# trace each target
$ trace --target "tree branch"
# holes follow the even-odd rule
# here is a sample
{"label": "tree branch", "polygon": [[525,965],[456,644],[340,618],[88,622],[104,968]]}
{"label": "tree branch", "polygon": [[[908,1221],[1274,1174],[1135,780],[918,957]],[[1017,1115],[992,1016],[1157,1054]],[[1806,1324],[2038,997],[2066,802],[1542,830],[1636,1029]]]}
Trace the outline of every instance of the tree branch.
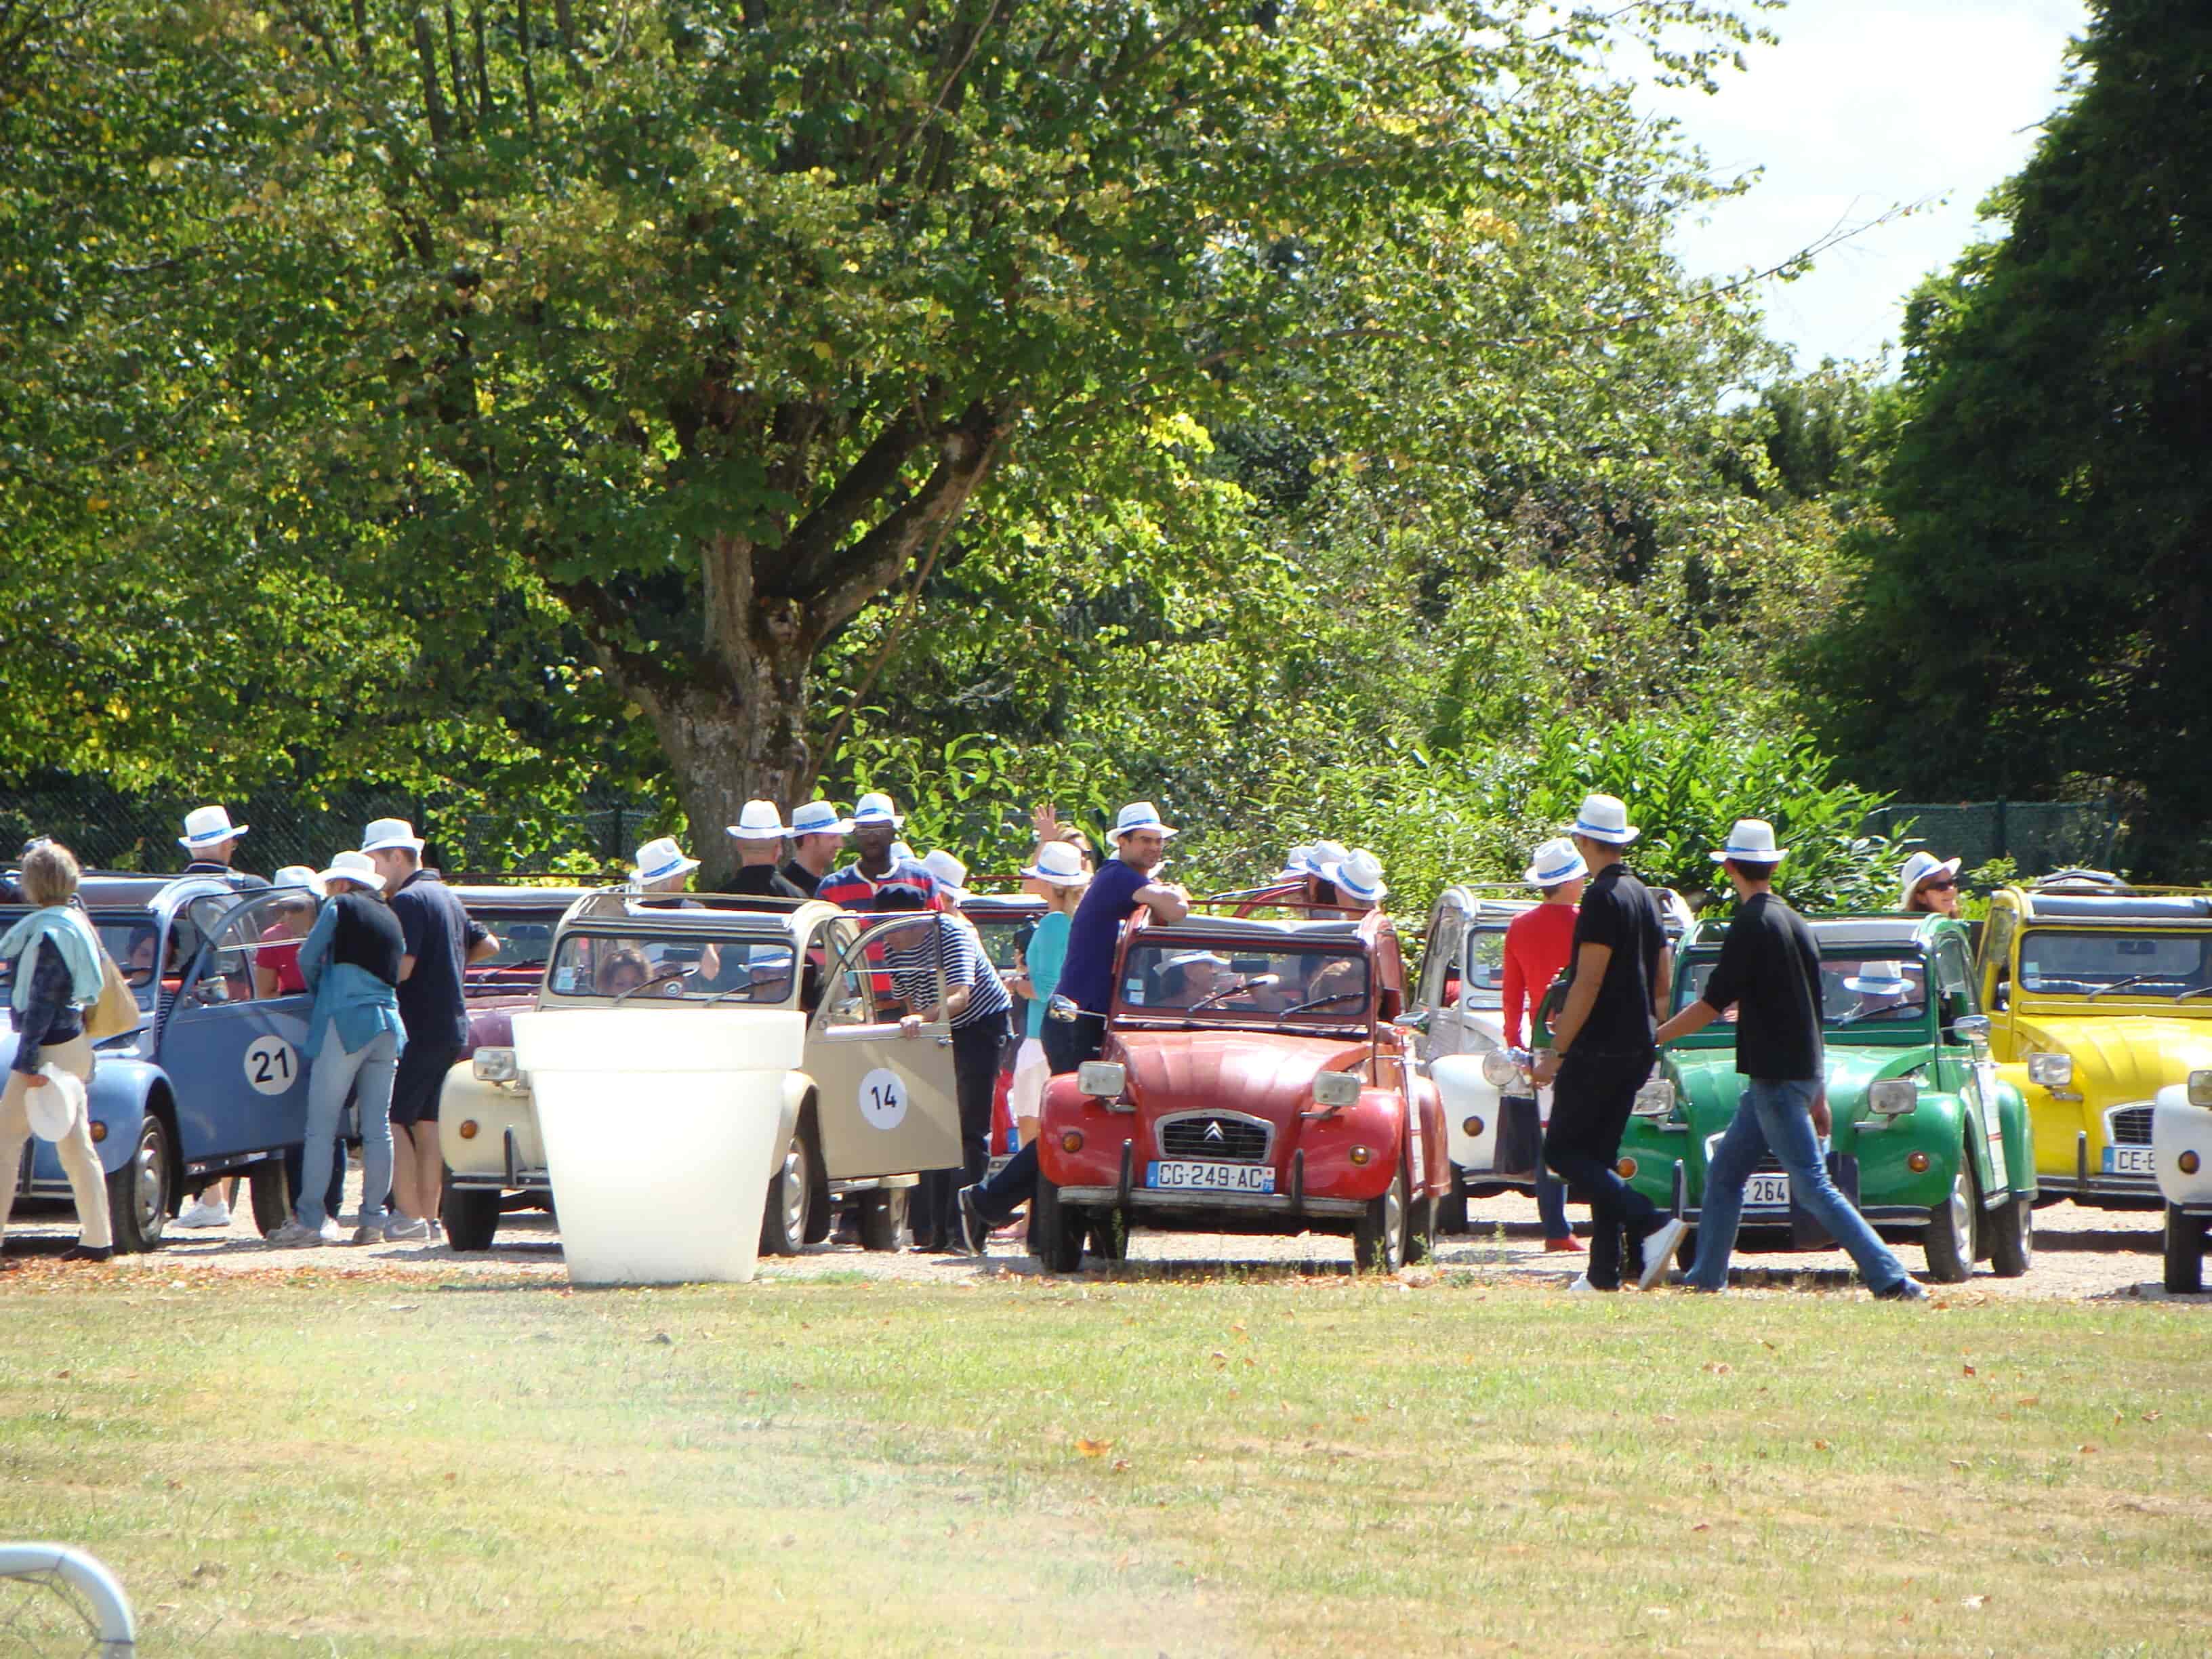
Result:
{"label": "tree branch", "polygon": [[775,592],[802,598],[825,584],[841,558],[840,547],[865,512],[895,488],[915,450],[927,440],[928,431],[909,410],[894,416],[818,504],[789,534],[766,586]]}

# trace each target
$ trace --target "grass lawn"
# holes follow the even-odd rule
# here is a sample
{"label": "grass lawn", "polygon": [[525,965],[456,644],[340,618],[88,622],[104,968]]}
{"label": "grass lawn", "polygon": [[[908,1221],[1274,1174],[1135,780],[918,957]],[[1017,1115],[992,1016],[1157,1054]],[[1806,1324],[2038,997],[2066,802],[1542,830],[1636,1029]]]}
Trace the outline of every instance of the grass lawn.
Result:
{"label": "grass lawn", "polygon": [[1513,1285],[1286,1279],[904,1284],[829,1281],[594,1294],[496,1279],[76,1272],[34,1261],[0,1282],[0,1537],[82,1542],[118,1571],[140,1609],[146,1654],[2203,1654],[2212,1650],[2212,1327],[2197,1307],[1955,1299],[1931,1310],[1850,1296],[1577,1297]]}

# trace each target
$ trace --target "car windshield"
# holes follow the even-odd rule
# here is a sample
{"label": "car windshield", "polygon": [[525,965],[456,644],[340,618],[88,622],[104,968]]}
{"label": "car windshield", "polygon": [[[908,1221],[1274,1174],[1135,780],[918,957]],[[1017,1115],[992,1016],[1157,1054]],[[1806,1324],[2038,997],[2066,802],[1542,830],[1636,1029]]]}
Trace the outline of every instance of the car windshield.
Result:
{"label": "car windshield", "polygon": [[1501,1008],[1504,940],[1504,927],[1478,926],[1468,933],[1464,951],[1466,977],[1462,994],[1463,1005],[1480,1008]]}
{"label": "car windshield", "polygon": [[[1926,1018],[1926,964],[1917,956],[1873,957],[1856,955],[1822,957],[1820,963],[1823,1027],[1832,1033],[1858,1028],[1872,1030],[1895,1030]],[[1718,957],[1700,954],[1687,957],[1678,977],[1676,1008],[1700,999]],[[1734,1024],[1740,1009],[1734,1006],[1722,1013],[1722,1023]]]}
{"label": "car windshield", "polygon": [[2212,985],[2207,957],[2212,957],[2212,933],[2153,931],[2075,931],[2030,928],[2021,937],[2019,984],[2023,992],[2054,995],[2086,995],[2107,991],[2115,995],[2174,999]]}
{"label": "car windshield", "polygon": [[732,1005],[779,1005],[788,1000],[795,955],[788,944],[772,940],[724,939],[708,942],[645,934],[570,933],[559,941],[550,981],[551,992],[567,997],[626,998],[633,1006],[659,1000],[716,1000]]}
{"label": "car windshield", "polygon": [[988,912],[963,912],[981,939],[986,957],[995,969],[1011,969],[1017,965],[1018,943],[1037,920],[1036,915],[995,910]]}
{"label": "car windshield", "polygon": [[1367,1016],[1370,981],[1365,957],[1356,951],[1295,945],[1256,945],[1248,941],[1224,944],[1163,940],[1139,944],[1129,951],[1120,990],[1123,1011],[1133,1015],[1216,1018],[1237,1024],[1283,1020],[1328,1023],[1363,1022]]}
{"label": "car windshield", "polygon": [[[142,1009],[152,1008],[158,990],[175,991],[183,964],[178,959],[178,939],[173,935],[166,988],[160,984],[153,970],[157,934],[153,915],[140,910],[123,912],[107,911],[94,913],[91,919],[105,948],[123,971]],[[12,1019],[13,962],[0,962],[0,1006],[7,1008]],[[29,912],[21,907],[0,909],[0,933],[4,932]]]}
{"label": "car windshield", "polygon": [[518,976],[532,978],[545,965],[557,925],[565,907],[533,910],[488,907],[471,912],[472,917],[486,927],[499,947],[496,953],[469,966],[468,982],[513,982]]}

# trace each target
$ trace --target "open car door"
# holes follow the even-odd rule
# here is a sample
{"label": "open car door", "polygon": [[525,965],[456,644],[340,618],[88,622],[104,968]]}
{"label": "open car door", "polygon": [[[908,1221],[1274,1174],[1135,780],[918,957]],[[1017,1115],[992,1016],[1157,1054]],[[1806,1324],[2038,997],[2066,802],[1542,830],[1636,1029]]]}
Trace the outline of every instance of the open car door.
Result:
{"label": "open car door", "polygon": [[206,940],[190,963],[160,1036],[159,1060],[173,1084],[181,1148],[189,1174],[210,1162],[280,1152],[303,1139],[307,1092],[306,1027],[312,998],[291,976],[273,970],[296,940],[265,939],[282,905],[302,896],[295,890],[210,902],[194,899],[191,922]]}
{"label": "open car door", "polygon": [[956,923],[940,914],[902,914],[859,929],[842,918],[825,925],[822,937],[831,961],[807,1035],[804,1067],[816,1085],[821,1150],[829,1178],[840,1180],[957,1167],[963,1160],[950,1026],[944,1015],[911,1035],[902,1034],[899,1021],[910,999],[943,1008],[946,930]]}

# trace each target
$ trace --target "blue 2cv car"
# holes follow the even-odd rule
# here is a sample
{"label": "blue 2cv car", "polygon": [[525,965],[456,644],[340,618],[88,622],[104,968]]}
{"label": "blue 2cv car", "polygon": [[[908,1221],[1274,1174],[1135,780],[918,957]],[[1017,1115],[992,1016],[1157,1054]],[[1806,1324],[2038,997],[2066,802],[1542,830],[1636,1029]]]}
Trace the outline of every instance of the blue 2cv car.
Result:
{"label": "blue 2cv car", "polygon": [[[301,1146],[305,1118],[308,996],[284,968],[284,911],[308,896],[301,889],[245,888],[234,880],[93,875],[83,880],[79,896],[106,947],[131,983],[142,1012],[137,1030],[99,1043],[89,1100],[92,1133],[106,1175],[117,1249],[128,1251],[155,1248],[185,1186],[222,1175],[248,1177],[256,1223],[265,1234],[284,1220],[291,1203],[284,1156]],[[70,1188],[52,1145],[33,1138],[14,1178],[19,1211],[44,1200],[70,1201]],[[0,1035],[0,1065],[12,1058],[15,1040],[11,1028]],[[0,911],[0,929],[23,913],[19,907]],[[6,1006],[6,969],[0,967],[0,1007]]]}

